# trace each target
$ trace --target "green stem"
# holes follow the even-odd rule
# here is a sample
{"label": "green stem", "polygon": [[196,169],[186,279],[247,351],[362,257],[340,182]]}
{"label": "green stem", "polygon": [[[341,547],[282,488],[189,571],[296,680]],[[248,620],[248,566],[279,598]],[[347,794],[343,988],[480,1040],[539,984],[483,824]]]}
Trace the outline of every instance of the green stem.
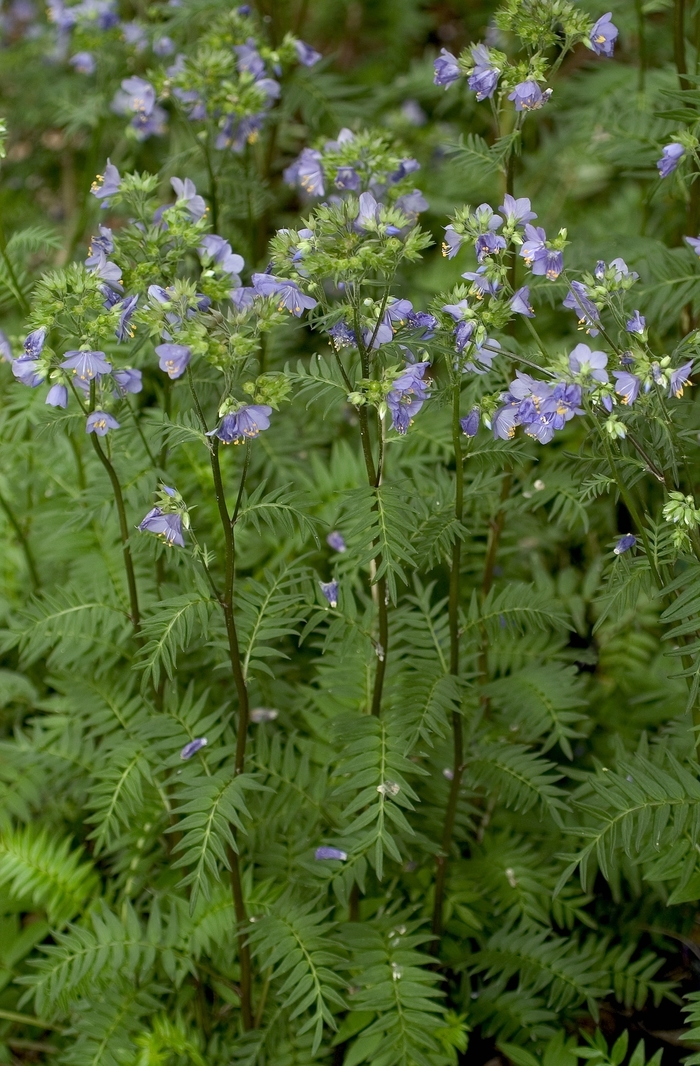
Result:
{"label": "green stem", "polygon": [[641,536],[645,552],[652,574],[655,583],[660,591],[664,585],[649,543],[647,532],[635,503],[624,480],[620,474],[609,443],[604,431],[600,430],[601,438],[611,472],[617,484],[624,503]]}
{"label": "green stem", "polygon": [[685,5],[685,0],[675,0],[674,5],[674,58],[677,71],[680,88],[683,90],[689,89],[690,85],[686,77],[687,70],[685,50],[685,13],[684,9]]}
{"label": "green stem", "polygon": [[642,0],[635,0],[635,9],[637,20],[638,52],[639,56],[638,81],[638,92],[643,93],[645,88],[646,68],[647,64],[646,41],[644,16]]}
{"label": "green stem", "polygon": [[96,434],[92,433],[90,437],[94,448],[109,477],[112,486],[118,514],[123,551],[124,564],[126,573],[130,604],[130,616],[135,633],[140,634],[140,615],[137,588],[132,558],[129,543],[129,533],[122,491],[118,476],[111,462],[103,450]]}
{"label": "green stem", "polygon": [[7,242],[3,225],[0,220],[0,254],[5,264],[10,281],[9,288],[19,305],[24,314],[29,314],[31,309],[29,303],[23,293],[20,286],[12,263],[7,251]]}
{"label": "green stem", "polygon": [[0,1009],[0,1019],[14,1022],[18,1024],[27,1025],[43,1030],[51,1030],[62,1034],[66,1031],[63,1027],[59,1026],[54,1023],[33,1016],[4,1009]]}
{"label": "green stem", "polygon": [[15,533],[24,554],[27,566],[34,591],[37,591],[40,586],[40,581],[32,549],[28,538],[12,509],[10,505],[2,493],[0,493],[0,505]]}

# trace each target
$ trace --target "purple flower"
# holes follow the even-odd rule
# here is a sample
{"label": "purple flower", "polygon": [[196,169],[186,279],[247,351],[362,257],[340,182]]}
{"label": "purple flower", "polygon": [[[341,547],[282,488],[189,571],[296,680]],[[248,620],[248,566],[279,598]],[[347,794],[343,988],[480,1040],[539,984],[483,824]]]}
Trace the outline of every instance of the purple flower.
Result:
{"label": "purple flower", "polygon": [[221,237],[214,235],[205,235],[198,249],[200,255],[207,256],[225,272],[233,276],[237,277],[243,269],[245,264],[244,258],[233,252],[229,243]]}
{"label": "purple flower", "polygon": [[388,184],[396,184],[410,174],[420,170],[420,163],[415,158],[407,157],[402,160],[397,168],[387,179]]}
{"label": "purple flower", "polygon": [[580,343],[571,352],[568,360],[571,373],[590,377],[594,380],[605,384],[608,380],[608,374],[605,368],[607,364],[607,354],[601,351],[592,351],[586,343]]}
{"label": "purple flower", "polygon": [[496,410],[491,420],[492,430],[496,439],[511,440],[514,436],[516,427],[519,423],[517,405],[510,404]]}
{"label": "purple flower", "polygon": [[535,317],[534,311],[529,302],[530,291],[528,286],[523,286],[514,293],[509,302],[511,309],[514,313],[522,315],[529,318]]}
{"label": "purple flower", "polygon": [[207,738],[205,737],[194,739],[184,746],[180,753],[180,758],[183,760],[188,760],[200,750],[207,745]]}
{"label": "purple flower", "polygon": [[535,227],[525,223],[525,240],[522,245],[519,254],[524,260],[527,266],[530,267],[537,261],[545,256],[547,252],[546,239],[546,233],[543,227]]}
{"label": "purple flower", "polygon": [[335,186],[341,190],[354,192],[358,191],[361,185],[361,178],[353,166],[344,166],[337,169],[334,181]]}
{"label": "purple flower", "polygon": [[47,331],[45,327],[42,327],[29,333],[26,338],[24,344],[24,358],[29,359],[36,359],[42,352],[45,341]]}
{"label": "purple flower", "polygon": [[191,359],[192,353],[189,346],[171,343],[156,346],[155,351],[159,358],[159,368],[167,373],[171,380],[177,379],[183,375]]}
{"label": "purple flower", "polygon": [[643,334],[646,327],[646,321],[645,317],[641,315],[639,311],[635,309],[631,319],[626,322],[626,331],[635,334]]}
{"label": "purple flower", "polygon": [[177,204],[186,208],[194,221],[198,221],[202,218],[206,211],[206,206],[203,197],[197,194],[195,185],[188,177],[183,182],[180,178],[174,177],[171,180],[171,185],[177,196]]}
{"label": "purple flower", "polygon": [[379,219],[379,205],[371,192],[363,192],[359,198],[359,205],[358,214],[354,222],[354,228],[359,230],[366,229],[375,225]]}
{"label": "purple flower", "polygon": [[668,177],[677,167],[686,150],[684,146],[677,142],[672,142],[662,148],[662,156],[656,163],[661,179]]}
{"label": "purple flower", "polygon": [[473,320],[468,320],[464,321],[460,321],[455,328],[454,333],[456,351],[461,353],[470,341],[476,328],[476,322]]}
{"label": "purple flower", "polygon": [[599,334],[600,316],[599,311],[596,305],[590,298],[586,287],[583,283],[573,280],[569,292],[562,303],[565,308],[575,310],[578,316],[580,326],[585,326],[588,333],[593,337]]}
{"label": "purple flower", "polygon": [[306,147],[295,162],[285,169],[283,176],[286,183],[293,186],[298,184],[309,196],[321,196],[325,195],[324,173],[320,163],[322,156],[320,152]]}
{"label": "purple flower", "polygon": [[636,400],[640,390],[641,382],[639,378],[635,375],[626,371],[613,371],[613,376],[616,380],[615,391],[622,399],[623,404],[631,406]]}
{"label": "purple flower", "polygon": [[8,339],[4,331],[0,330],[0,361],[7,362],[11,362],[13,357],[11,347]]}
{"label": "purple flower", "polygon": [[405,299],[396,299],[392,298],[387,304],[383,319],[383,323],[391,326],[393,332],[405,324],[409,315],[413,309],[411,302]]}
{"label": "purple flower", "polygon": [[404,101],[401,107],[401,111],[404,118],[412,125],[419,127],[423,126],[427,121],[427,117],[424,111],[418,102],[412,98]]}
{"label": "purple flower", "polygon": [[[429,208],[429,204],[420,190],[415,189],[410,192],[398,198],[394,206],[412,221],[416,220],[419,214]],[[398,231],[393,227],[387,225],[387,233],[392,234]]]}
{"label": "purple flower", "polygon": [[471,52],[475,65],[468,79],[468,88],[475,91],[477,102],[492,97],[498,83],[501,71],[491,60],[488,48],[483,43],[472,47]]}
{"label": "purple flower", "polygon": [[580,408],[582,393],[580,385],[559,382],[553,388],[550,395],[544,399],[541,405],[541,411],[543,415],[556,431],[563,428],[564,424],[577,415],[581,415],[585,412]]}
{"label": "purple flower", "polygon": [[257,49],[254,38],[249,37],[245,44],[234,46],[233,50],[238,57],[237,64],[239,73],[248,72],[252,74],[255,80],[259,79],[265,72],[265,65]]}
{"label": "purple flower", "polygon": [[113,372],[113,378],[117,386],[119,392],[123,395],[129,393],[136,394],[142,391],[142,375],[141,371],[135,368],[121,368]]}
{"label": "purple flower", "polygon": [[270,275],[258,273],[252,276],[253,287],[257,295],[275,297],[278,302],[278,310],[286,309],[296,317],[301,317],[305,309],[313,309],[317,304],[317,300],[303,293],[295,282]]}
{"label": "purple flower", "polygon": [[332,340],[333,346],[338,350],[347,346],[356,346],[357,342],[355,333],[347,324],[344,320],[340,320],[327,331]]}
{"label": "purple flower", "polygon": [[111,414],[100,411],[94,411],[88,415],[86,426],[86,433],[94,433],[98,436],[104,436],[112,429],[116,429],[120,428],[120,424]]}
{"label": "purple flower", "polygon": [[412,419],[420,410],[425,400],[429,398],[430,394],[427,390],[427,383],[423,380],[426,369],[431,365],[426,361],[406,365],[404,372],[394,381],[393,386],[387,397],[387,405],[392,415],[392,427],[401,434],[405,434]]}
{"label": "purple flower", "polygon": [[55,407],[66,408],[68,403],[68,391],[65,385],[56,383],[50,388],[45,401],[46,404]]}
{"label": "purple flower", "polygon": [[684,237],[684,239],[695,253],[696,255],[700,256],[700,238]]}
{"label": "purple flower", "polygon": [[114,249],[112,228],[99,224],[99,236],[91,238],[90,244],[88,250],[89,254],[85,264],[89,267],[97,264],[99,253],[101,253],[106,257],[110,255]]}
{"label": "purple flower", "polygon": [[679,399],[683,394],[685,385],[687,384],[692,372],[693,364],[692,359],[688,362],[670,373],[669,389],[668,396],[674,396]]}
{"label": "purple flower", "polygon": [[322,846],[317,848],[315,854],[315,860],[318,861],[332,860],[343,861],[347,860],[347,853],[340,849],[328,846]]}
{"label": "purple flower", "polygon": [[449,86],[459,78],[461,74],[457,58],[443,47],[440,56],[434,60],[434,83],[437,85]]}
{"label": "purple flower", "polygon": [[171,545],[185,546],[182,530],[182,516],[175,512],[163,512],[159,507],[154,507],[144,518],[138,526],[139,531],[148,531],[162,537],[166,544]]}
{"label": "purple flower", "polygon": [[475,437],[478,432],[480,423],[480,412],[478,407],[474,407],[466,417],[460,419],[460,425],[464,434],[469,437]]}
{"label": "purple flower", "polygon": [[64,369],[71,369],[75,377],[84,382],[88,382],[103,375],[111,372],[112,366],[105,358],[105,353],[101,351],[74,351],[65,352],[66,357],[60,365]]}
{"label": "purple flower", "polygon": [[469,309],[469,302],[465,299],[454,305],[445,305],[440,309],[444,312],[448,314],[457,322],[462,320]]}
{"label": "purple flower", "polygon": [[41,384],[45,378],[45,372],[40,369],[39,360],[23,356],[14,360],[11,367],[14,377],[26,386],[34,388]]}
{"label": "purple flower", "polygon": [[273,408],[266,405],[244,405],[236,411],[225,414],[216,428],[208,432],[207,436],[215,436],[225,444],[238,444],[243,440],[254,439],[260,432],[269,428],[269,417]]}
{"label": "purple flower", "polygon": [[122,342],[127,336],[133,337],[134,331],[129,328],[131,319],[136,309],[138,302],[138,295],[133,295],[124,298],[121,304],[121,309],[119,321],[116,331],[117,341]]}
{"label": "purple flower", "polygon": [[591,47],[596,54],[612,58],[614,50],[614,44],[618,34],[618,29],[611,21],[611,12],[607,12],[596,21],[592,28],[590,36]]}
{"label": "purple flower", "polygon": [[464,278],[472,281],[472,292],[476,295],[478,299],[482,299],[484,295],[495,295],[501,286],[497,281],[493,281],[484,276],[487,267],[483,265],[478,267],[476,272],[466,272],[461,275]]}
{"label": "purple flower", "polygon": [[121,270],[116,264],[109,261],[103,251],[98,247],[94,254],[88,257],[85,264],[90,272],[96,274],[110,289],[121,291]]}
{"label": "purple flower", "polygon": [[252,308],[254,303],[255,290],[251,287],[238,287],[231,290],[229,295],[232,302],[238,313],[242,313]]}
{"label": "purple flower", "polygon": [[622,536],[618,541],[613,551],[617,555],[621,555],[636,545],[636,536],[629,534]]}
{"label": "purple flower", "polygon": [[434,315],[427,312],[419,311],[409,311],[406,317],[406,324],[409,328],[423,330],[423,339],[428,340],[433,336],[433,331],[438,327],[438,322]]}
{"label": "purple flower", "polygon": [[506,248],[506,240],[501,236],[497,234],[494,231],[490,230],[485,233],[481,234],[476,238],[475,245],[475,250],[478,262],[483,263],[484,259],[488,256]]}
{"label": "purple flower", "polygon": [[366,347],[370,347],[374,350],[378,349],[382,345],[393,341],[393,330],[389,324],[383,322],[373,327],[363,327],[362,334],[363,341]]}
{"label": "purple flower", "polygon": [[515,102],[515,109],[517,112],[534,110],[541,108],[548,100],[551,95],[552,90],[548,89],[543,93],[535,80],[527,80],[516,85],[513,91],[508,97],[508,99]]}
{"label": "purple flower", "polygon": [[94,73],[96,69],[96,65],[95,60],[91,52],[83,51],[75,54],[70,58],[69,62],[76,72],[86,75],[90,75]]}
{"label": "purple flower", "polygon": [[319,582],[322,593],[332,608],[336,608],[338,603],[339,586],[337,581],[333,580],[329,582]]}
{"label": "purple flower", "polygon": [[465,238],[464,236],[457,233],[451,224],[445,227],[445,237],[442,246],[442,255],[450,259],[454,258],[458,252]]}
{"label": "purple flower", "polygon": [[303,65],[310,68],[322,59],[322,55],[302,40],[295,40],[294,45],[298,61]]}
{"label": "purple flower", "polygon": [[154,109],[156,101],[156,92],[153,86],[147,81],[135,76],[121,81],[121,88],[116,94],[112,104],[112,109],[121,115],[134,114],[147,117],[151,115]]}
{"label": "purple flower", "polygon": [[327,535],[326,540],[329,546],[334,550],[340,553],[345,552],[347,548],[346,543],[342,535],[337,531],[332,531]]}
{"label": "purple flower", "polygon": [[153,51],[156,56],[163,57],[172,55],[175,50],[175,45],[171,38],[167,36],[162,36],[155,40],[153,44]]}
{"label": "purple flower", "polygon": [[529,199],[524,197],[516,199],[510,194],[505,194],[503,203],[498,210],[504,217],[507,225],[523,226],[537,217],[536,213],[531,210],[531,203]]}

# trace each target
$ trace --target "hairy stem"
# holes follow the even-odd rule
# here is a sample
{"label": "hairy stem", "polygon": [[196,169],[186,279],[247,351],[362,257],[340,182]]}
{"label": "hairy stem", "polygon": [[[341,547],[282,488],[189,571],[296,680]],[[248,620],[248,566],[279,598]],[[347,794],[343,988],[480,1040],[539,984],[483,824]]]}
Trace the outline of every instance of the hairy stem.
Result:
{"label": "hairy stem", "polygon": [[96,434],[92,433],[90,437],[94,448],[109,477],[112,486],[118,514],[123,551],[124,564],[126,573],[130,604],[130,615],[134,631],[140,634],[140,614],[136,581],[132,558],[129,543],[129,530],[127,522],[123,495],[118,476],[111,462],[105,453]]}

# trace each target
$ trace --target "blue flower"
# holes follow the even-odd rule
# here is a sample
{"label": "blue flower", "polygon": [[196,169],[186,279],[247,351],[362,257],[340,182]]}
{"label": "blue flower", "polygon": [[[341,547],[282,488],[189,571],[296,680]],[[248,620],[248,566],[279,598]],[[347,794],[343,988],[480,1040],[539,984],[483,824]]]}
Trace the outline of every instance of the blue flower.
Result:
{"label": "blue flower", "polygon": [[478,433],[480,422],[480,412],[478,407],[474,407],[466,417],[460,419],[460,425],[464,434],[469,437],[474,437]]}
{"label": "blue flower", "polygon": [[367,347],[371,346],[372,350],[377,350],[384,344],[391,342],[393,339],[393,331],[391,327],[388,323],[383,322],[371,327],[364,327],[362,331],[363,344]]}
{"label": "blue flower", "polygon": [[40,367],[39,360],[23,356],[14,360],[11,367],[14,377],[24,385],[34,388],[43,383],[45,376],[45,372]]}
{"label": "blue flower", "polygon": [[531,203],[529,199],[524,197],[516,199],[510,194],[505,194],[503,203],[498,210],[504,217],[507,225],[516,227],[523,226],[532,220],[537,218],[537,214],[531,210]]}
{"label": "blue flower", "polygon": [[298,60],[303,65],[310,68],[322,59],[322,55],[302,40],[295,40],[294,45]]}
{"label": "blue flower", "polygon": [[4,331],[0,330],[0,361],[5,362],[11,362],[13,357],[10,343]]}
{"label": "blue flower", "polygon": [[189,346],[171,343],[156,346],[155,351],[159,358],[159,368],[167,373],[171,380],[175,380],[183,375],[192,357],[192,353]]}
{"label": "blue flower", "polygon": [[434,84],[448,87],[461,76],[461,71],[456,57],[442,47],[440,56],[434,60]]}
{"label": "blue flower", "polygon": [[360,230],[364,230],[368,228],[373,228],[379,220],[379,216],[380,206],[371,192],[365,192],[360,195],[358,213],[353,224],[355,229]]}
{"label": "blue flower", "polygon": [[74,351],[65,352],[66,357],[60,365],[64,369],[71,369],[74,376],[82,381],[87,382],[111,372],[112,366],[105,358],[105,353],[100,351]]}
{"label": "blue flower", "polygon": [[589,376],[594,380],[601,383],[608,383],[608,374],[606,370],[608,356],[603,351],[592,351],[586,343],[580,343],[573,350],[568,357],[569,368],[573,374],[580,375],[585,378]]}
{"label": "blue flower", "polygon": [[409,157],[405,157],[400,163],[396,170],[388,176],[387,180],[388,184],[396,184],[404,178],[420,169],[420,163],[415,158]]}
{"label": "blue flower", "polygon": [[183,181],[176,176],[171,179],[171,185],[177,196],[176,205],[185,207],[192,218],[195,222],[200,220],[204,215],[206,211],[206,205],[202,196],[197,194],[195,185],[188,177]]}
{"label": "blue flower", "polygon": [[110,255],[114,249],[112,228],[99,224],[99,236],[91,238],[90,244],[88,250],[88,258],[85,263],[89,267],[97,264],[98,260],[98,256],[101,251],[105,257]]}
{"label": "blue flower", "polygon": [[471,291],[478,299],[482,299],[486,294],[494,296],[500,287],[500,283],[494,280],[491,280],[484,276],[487,267],[483,265],[478,267],[476,272],[466,272],[461,275],[464,278],[472,281],[472,286]]}
{"label": "blue flower", "polygon": [[328,846],[322,846],[317,848],[315,854],[315,861],[321,861],[332,860],[343,861],[347,860],[347,853],[340,849]]}
{"label": "blue flower", "polygon": [[577,312],[580,328],[585,327],[587,332],[593,337],[598,335],[600,323],[600,314],[596,305],[590,298],[586,287],[583,283],[573,280],[569,292],[563,302],[563,306],[568,309],[573,309]]}
{"label": "blue flower", "polygon": [[347,324],[344,320],[340,320],[327,331],[336,350],[349,346],[356,346],[357,342],[355,333]]}
{"label": "blue flower", "polygon": [[286,183],[292,186],[299,185],[309,196],[321,196],[325,195],[324,173],[320,163],[322,156],[319,151],[308,148],[304,148],[297,160],[284,170],[283,176]]}
{"label": "blue flower", "polygon": [[445,227],[445,238],[442,244],[442,255],[450,259],[454,258],[458,252],[465,238],[464,236],[457,233],[451,224]]}
{"label": "blue flower", "polygon": [[508,99],[515,102],[515,109],[517,112],[534,110],[541,108],[548,100],[553,90],[548,89],[543,93],[535,80],[528,80],[517,84],[511,94],[509,94]]}
{"label": "blue flower", "polygon": [[104,436],[112,429],[116,429],[120,428],[120,424],[111,414],[100,411],[94,411],[88,415],[86,426],[86,433],[94,433],[98,436]]}
{"label": "blue flower", "polygon": [[440,309],[448,314],[457,322],[461,321],[465,317],[465,313],[469,310],[469,302],[465,299],[456,304],[452,305],[445,305]]}
{"label": "blue flower", "polygon": [[641,387],[641,380],[635,375],[626,371],[613,371],[613,377],[616,379],[615,392],[622,397],[622,403],[631,406],[637,398]]}
{"label": "blue flower", "polygon": [[526,239],[522,245],[519,254],[524,260],[527,266],[530,267],[538,260],[544,257],[547,253],[546,238],[546,233],[543,227],[535,227],[529,224],[525,224],[525,235]]}
{"label": "blue flower", "polygon": [[173,54],[175,50],[175,45],[171,38],[166,35],[156,39],[153,44],[153,50],[154,54],[160,57],[165,57]]}
{"label": "blue flower", "polygon": [[585,414],[581,407],[582,391],[580,385],[558,382],[553,388],[550,394],[543,402],[541,406],[542,412],[556,431],[560,429],[575,416]]}
{"label": "blue flower", "polygon": [[249,37],[245,44],[234,46],[233,50],[237,56],[237,63],[238,71],[251,73],[256,80],[260,78],[265,72],[265,64],[258,51],[256,45],[254,38]]}
{"label": "blue flower", "polygon": [[329,546],[334,550],[340,553],[346,552],[347,548],[346,543],[342,535],[337,531],[332,531],[327,535],[326,540]]}
{"label": "blue flower", "polygon": [[156,90],[148,81],[135,76],[122,80],[120,89],[115,96],[112,105],[113,110],[122,115],[134,114],[146,117],[152,115],[156,102]]}
{"label": "blue flower", "polygon": [[102,290],[105,296],[108,296],[108,289],[120,292],[122,291],[121,278],[121,270],[118,265],[109,261],[106,257],[105,253],[98,247],[94,255],[91,255],[86,262],[89,272],[93,273],[105,283]]}
{"label": "blue flower", "polygon": [[412,329],[419,329],[424,331],[422,335],[424,340],[429,340],[433,335],[433,331],[438,327],[438,322],[434,315],[427,312],[419,311],[409,311],[406,317],[406,325]]}
{"label": "blue flower", "polygon": [[483,43],[472,47],[471,52],[475,65],[473,70],[468,79],[468,88],[475,91],[477,102],[492,97],[497,86],[501,71],[491,60],[488,48]]}
{"label": "blue flower", "polygon": [[615,548],[613,550],[615,555],[621,555],[636,545],[636,536],[629,534],[622,536],[618,541]]}
{"label": "blue flower", "polygon": [[427,361],[406,365],[403,373],[394,381],[392,389],[387,396],[387,405],[392,415],[392,427],[401,434],[405,434],[412,419],[420,410],[425,400],[429,398],[430,394],[427,389],[427,383],[423,380],[426,369],[431,365]]}
{"label": "blue flower", "polygon": [[662,179],[670,175],[677,167],[686,150],[684,146],[677,142],[672,142],[662,148],[662,156],[657,162],[656,166]]}
{"label": "blue flower", "polygon": [[465,320],[458,322],[454,330],[455,344],[456,351],[461,353],[471,340],[477,325],[474,320]]}
{"label": "blue flower", "polygon": [[243,257],[233,252],[228,241],[216,235],[210,234],[204,236],[198,248],[199,255],[207,257],[224,272],[229,274],[240,283],[239,273],[243,270],[245,263]]}
{"label": "blue flower", "polygon": [[243,440],[254,439],[260,432],[269,428],[269,417],[273,409],[266,405],[244,405],[236,411],[225,414],[216,428],[208,432],[207,436],[215,436],[225,444],[238,444]]}
{"label": "blue flower", "polygon": [[514,293],[509,302],[511,309],[514,313],[530,318],[536,317],[534,311],[529,302],[530,291],[528,286],[523,286]]}
{"label": "blue flower", "polygon": [[353,166],[344,166],[337,169],[334,181],[335,186],[341,190],[354,192],[358,191],[361,185],[361,178]]}
{"label": "blue flower", "polygon": [[257,295],[276,298],[278,302],[278,310],[286,309],[296,317],[301,317],[305,309],[313,309],[317,304],[317,300],[303,293],[295,282],[268,274],[257,273],[252,276],[253,287]]}
{"label": "blue flower", "polygon": [[482,264],[485,258],[506,248],[506,239],[490,230],[488,232],[481,234],[476,238],[475,245],[475,250],[478,262]]}
{"label": "blue flower", "polygon": [[632,318],[627,321],[626,326],[626,331],[632,333],[640,335],[644,333],[646,326],[646,318],[636,309],[633,313]]}
{"label": "blue flower", "polygon": [[45,327],[42,327],[29,333],[26,338],[24,345],[24,358],[29,359],[36,359],[42,352],[46,337],[47,331]]}
{"label": "blue flower", "polygon": [[[394,206],[397,209],[411,221],[415,221],[421,212],[428,210],[429,204],[420,190],[415,189],[411,192],[405,194],[397,199]],[[387,234],[394,235],[400,231],[395,227],[387,225],[386,230]]]}
{"label": "blue flower", "polygon": [[188,760],[200,750],[207,745],[207,740],[206,736],[201,738],[195,738],[183,747],[180,753],[180,758],[183,760]]}
{"label": "blue flower", "polygon": [[116,331],[117,340],[121,342],[127,337],[133,337],[134,333],[133,329],[129,328],[131,319],[136,309],[138,302],[138,294],[124,298],[121,304],[121,309],[119,321]]}
{"label": "blue flower", "polygon": [[696,255],[700,256],[700,238],[684,237],[684,239],[691,248],[695,253]]}
{"label": "blue flower", "polygon": [[66,408],[68,403],[68,391],[65,385],[56,383],[50,388],[45,401],[46,404],[55,407]]}
{"label": "blue flower", "polygon": [[86,75],[90,75],[94,73],[96,69],[96,65],[94,57],[90,51],[83,51],[75,54],[69,59],[69,62],[76,72]]}
{"label": "blue flower", "polygon": [[393,332],[405,324],[409,315],[413,310],[412,303],[408,300],[391,298],[386,307],[384,312],[383,323],[391,326]]}
{"label": "blue flower", "polygon": [[591,47],[596,54],[608,57],[613,57],[614,45],[618,35],[618,29],[611,21],[611,12],[607,12],[596,21],[592,28],[590,36],[590,41]]}
{"label": "blue flower", "polygon": [[182,530],[182,515],[176,512],[164,512],[158,507],[154,507],[144,518],[138,526],[139,531],[151,532],[162,537],[166,544],[170,546],[175,545],[183,547],[185,546]]}
{"label": "blue flower", "polygon": [[670,373],[669,388],[668,397],[674,396],[679,399],[683,394],[685,385],[687,384],[692,372],[693,364],[692,359],[688,362]]}
{"label": "blue flower", "polygon": [[329,582],[320,581],[319,583],[323,596],[325,597],[332,608],[336,608],[338,603],[339,586],[337,580],[333,580]]}
{"label": "blue flower", "polygon": [[142,391],[142,374],[140,370],[133,368],[121,368],[114,371],[112,375],[118,389],[118,392],[125,396],[128,393],[136,394]]}

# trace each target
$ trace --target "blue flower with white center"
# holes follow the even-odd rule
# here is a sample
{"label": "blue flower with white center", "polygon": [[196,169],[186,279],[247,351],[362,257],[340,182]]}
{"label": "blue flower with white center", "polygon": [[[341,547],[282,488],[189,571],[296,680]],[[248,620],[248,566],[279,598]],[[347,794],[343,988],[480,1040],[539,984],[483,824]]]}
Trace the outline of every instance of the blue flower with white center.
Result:
{"label": "blue flower with white center", "polygon": [[156,346],[155,351],[159,358],[159,366],[162,371],[166,372],[171,380],[175,380],[184,374],[190,362],[192,355],[191,349],[185,345],[169,343]]}
{"label": "blue flower with white center", "polygon": [[677,167],[686,150],[684,146],[677,142],[673,142],[663,147],[661,157],[656,164],[657,168],[662,179],[668,177]]}
{"label": "blue flower with white center", "polygon": [[342,535],[337,531],[332,531],[327,535],[326,540],[329,546],[334,550],[340,553],[347,551],[347,545]]}
{"label": "blue flower with white center", "polygon": [[120,428],[120,424],[111,414],[101,411],[94,411],[89,414],[86,423],[86,433],[94,433],[98,436],[104,436],[111,430]]}
{"label": "blue flower with white center", "polygon": [[641,385],[641,380],[635,375],[627,371],[613,371],[613,376],[616,382],[615,387],[615,391],[621,398],[623,404],[630,406],[634,403],[638,396]]}
{"label": "blue flower with white center", "polygon": [[527,198],[515,198],[510,194],[505,194],[503,203],[498,210],[504,217],[507,226],[512,227],[519,227],[524,226],[532,220],[537,218],[537,214],[531,210],[531,201]]}
{"label": "blue flower with white center", "polygon": [[632,315],[632,316],[626,323],[626,331],[633,334],[643,335],[646,328],[646,318],[640,314],[639,310],[635,310]]}
{"label": "blue flower with white center", "polygon": [[74,376],[84,382],[88,382],[103,375],[111,372],[112,367],[110,363],[106,361],[105,353],[100,351],[74,351],[65,352],[66,357],[60,365],[64,369],[72,370]]}
{"label": "blue flower with white center", "polygon": [[68,391],[66,386],[57,382],[50,388],[46,398],[45,403],[50,406],[65,409],[68,403]]}
{"label": "blue flower with white center", "polygon": [[480,421],[480,412],[478,407],[474,407],[466,417],[460,419],[460,426],[464,434],[470,438],[475,437],[479,429]]}
{"label": "blue flower with white center", "polygon": [[630,533],[622,536],[618,541],[613,551],[615,555],[620,555],[626,552],[636,545],[636,537]]}
{"label": "blue flower with white center", "polygon": [[529,318],[535,318],[535,313],[529,301],[530,291],[528,286],[523,286],[514,293],[509,302],[511,309],[514,313],[522,315]]}
{"label": "blue flower with white center", "polygon": [[596,21],[592,28],[590,36],[590,44],[592,49],[596,54],[608,57],[612,57],[614,52],[614,44],[618,36],[618,29],[611,21],[611,12],[607,12]]}
{"label": "blue flower with white center", "polygon": [[329,846],[321,846],[315,850],[315,861],[326,861],[331,860],[342,861],[346,861],[348,856],[346,852],[337,848]]}
{"label": "blue flower with white center", "polygon": [[434,60],[434,84],[448,87],[461,77],[461,72],[457,58],[451,53],[442,47],[439,57]]}
{"label": "blue flower with white center", "polygon": [[328,602],[331,608],[336,608],[338,603],[339,587],[338,582],[334,580],[327,582],[320,581],[319,583],[322,593]]}
{"label": "blue flower with white center", "polygon": [[679,399],[683,394],[685,386],[688,382],[692,372],[693,364],[692,360],[682,366],[671,372],[669,380],[669,388],[668,397],[674,396]]}
{"label": "blue flower with white center", "polygon": [[471,53],[475,66],[468,78],[468,88],[475,92],[477,101],[482,101],[493,96],[499,80],[501,72],[500,68],[492,62],[488,47],[482,43],[471,48]]}
{"label": "blue flower with white center", "polygon": [[200,738],[195,738],[183,747],[180,753],[180,758],[183,760],[188,760],[200,750],[207,745],[207,737],[202,737]]}

